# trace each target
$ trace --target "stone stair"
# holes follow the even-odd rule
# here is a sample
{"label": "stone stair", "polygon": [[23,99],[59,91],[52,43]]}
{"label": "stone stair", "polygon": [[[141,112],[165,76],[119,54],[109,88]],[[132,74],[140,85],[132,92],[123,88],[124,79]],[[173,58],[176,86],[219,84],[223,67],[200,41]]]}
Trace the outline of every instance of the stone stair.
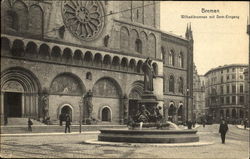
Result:
{"label": "stone stair", "polygon": [[[7,126],[27,126],[28,120],[28,118],[8,118],[8,122]],[[45,124],[39,121],[32,119],[31,120],[33,123],[33,125],[45,125]]]}

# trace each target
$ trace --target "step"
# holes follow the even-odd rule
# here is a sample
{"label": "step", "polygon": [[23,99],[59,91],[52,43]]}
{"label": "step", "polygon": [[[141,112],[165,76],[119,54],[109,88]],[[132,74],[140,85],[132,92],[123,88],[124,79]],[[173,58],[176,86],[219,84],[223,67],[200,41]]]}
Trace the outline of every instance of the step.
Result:
{"label": "step", "polygon": [[[8,118],[8,123],[7,124],[8,126],[15,125],[27,125],[28,123],[28,118],[14,118],[10,117],[12,118]],[[32,119],[31,120],[33,123],[33,125],[45,125],[45,124],[39,121]]]}
{"label": "step", "polygon": [[[60,132],[64,132],[65,128],[65,125],[61,126],[57,125],[33,125],[32,128],[32,132],[35,133],[45,133]],[[25,133],[29,132],[27,126],[23,125],[15,125],[17,126],[11,125],[7,125],[9,126],[1,126],[1,134],[10,134]],[[82,131],[97,131],[101,129],[107,129],[105,128],[116,129],[125,129],[128,127],[125,125],[81,125]],[[71,125],[70,128],[71,128],[71,132],[79,132],[80,130],[80,126],[78,125]]]}

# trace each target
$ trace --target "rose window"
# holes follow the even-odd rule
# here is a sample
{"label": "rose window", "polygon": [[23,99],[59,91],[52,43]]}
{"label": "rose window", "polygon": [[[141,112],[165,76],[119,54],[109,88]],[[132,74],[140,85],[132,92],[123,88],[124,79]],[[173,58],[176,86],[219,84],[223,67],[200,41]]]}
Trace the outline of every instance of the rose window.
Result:
{"label": "rose window", "polygon": [[78,0],[80,1],[66,1],[62,3],[62,14],[65,25],[72,34],[76,37],[82,40],[89,41],[93,40],[94,39],[99,35],[103,28],[104,24],[104,13],[103,8],[101,4],[101,2],[93,1],[84,1]]}

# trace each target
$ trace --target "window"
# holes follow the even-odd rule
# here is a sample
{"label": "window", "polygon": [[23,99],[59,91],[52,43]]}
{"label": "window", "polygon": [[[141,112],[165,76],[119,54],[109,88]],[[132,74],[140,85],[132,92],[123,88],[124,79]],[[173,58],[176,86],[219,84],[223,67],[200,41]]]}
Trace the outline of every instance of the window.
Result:
{"label": "window", "polygon": [[236,104],[236,96],[232,96],[232,104]]}
{"label": "window", "polygon": [[174,92],[174,77],[172,76],[170,76],[169,81],[169,92]]}
{"label": "window", "polygon": [[221,76],[221,83],[223,83],[223,76]]}
{"label": "window", "polygon": [[239,102],[240,104],[244,104],[244,96],[240,96],[239,98]]}
{"label": "window", "polygon": [[224,97],[220,97],[220,103],[223,104],[224,104]]}
{"label": "window", "polygon": [[226,104],[230,104],[230,97],[226,97]]}
{"label": "window", "polygon": [[240,88],[240,93],[243,93],[244,89],[243,90],[243,85],[241,83]]}
{"label": "window", "polygon": [[179,67],[183,68],[184,67],[183,60],[184,60],[183,57],[183,53],[181,51],[179,55],[179,61],[178,59],[179,63]]}
{"label": "window", "polygon": [[222,95],[224,93],[223,86],[220,87],[221,91],[220,91]]}
{"label": "window", "polygon": [[183,80],[180,76],[179,81],[179,88],[178,89],[179,93],[182,93],[183,95]]}
{"label": "window", "polygon": [[232,72],[235,72],[235,68],[232,68]]}
{"label": "window", "polygon": [[243,72],[243,68],[240,68],[240,72]]}
{"label": "window", "polygon": [[5,22],[7,24],[5,24],[6,26],[11,28],[12,29],[16,31],[18,31],[19,26],[18,25],[18,16],[16,12],[14,11],[9,10],[8,9],[7,14],[5,18]]}
{"label": "window", "polygon": [[236,86],[234,85],[232,85],[232,93],[236,93]]}
{"label": "window", "polygon": [[240,75],[240,79],[243,79],[243,75]]}
{"label": "window", "polygon": [[223,74],[223,70],[221,70],[221,74]]}
{"label": "window", "polygon": [[228,76],[227,74],[227,80],[231,79],[230,78],[229,74]]}
{"label": "window", "polygon": [[234,74],[232,74],[232,79],[235,79],[236,77],[236,75]]}
{"label": "window", "polygon": [[142,53],[142,43],[140,39],[136,39],[135,44],[135,51],[141,53]]}
{"label": "window", "polygon": [[228,84],[227,87],[227,93],[229,93],[230,88]]}
{"label": "window", "polygon": [[229,69],[227,69],[227,73],[229,73]]}
{"label": "window", "polygon": [[169,65],[174,66],[174,59],[175,61],[174,55],[174,51],[172,49],[169,54]]}

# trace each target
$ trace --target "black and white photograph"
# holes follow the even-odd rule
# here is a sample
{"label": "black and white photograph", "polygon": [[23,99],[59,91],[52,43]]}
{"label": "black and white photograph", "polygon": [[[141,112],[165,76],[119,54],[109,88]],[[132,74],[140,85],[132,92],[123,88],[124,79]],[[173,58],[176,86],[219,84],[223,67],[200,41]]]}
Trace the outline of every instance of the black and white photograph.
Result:
{"label": "black and white photograph", "polygon": [[143,158],[192,159],[248,159],[250,155],[249,141],[250,115],[250,72],[250,1],[163,1],[67,0],[1,0],[1,77],[0,132],[0,158]]}

